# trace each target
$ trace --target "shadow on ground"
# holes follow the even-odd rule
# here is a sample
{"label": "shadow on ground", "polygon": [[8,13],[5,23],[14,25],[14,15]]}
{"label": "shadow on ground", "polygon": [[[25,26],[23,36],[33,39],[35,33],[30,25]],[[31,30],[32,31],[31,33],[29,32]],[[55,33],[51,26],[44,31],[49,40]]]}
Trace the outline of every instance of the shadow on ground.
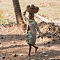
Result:
{"label": "shadow on ground", "polygon": [[25,40],[25,35],[0,35],[0,40],[3,41],[7,41],[18,40]]}
{"label": "shadow on ground", "polygon": [[[60,51],[53,50],[49,50],[47,51],[45,52],[47,53],[38,52],[35,54],[31,55],[30,59],[29,57],[24,59],[28,60],[32,60],[32,59],[36,60],[40,60],[45,59],[46,60],[50,60],[50,58],[56,59],[54,58],[55,56],[57,60],[58,59],[60,59],[60,58],[56,56],[60,56]],[[24,60],[23,58],[22,60]]]}

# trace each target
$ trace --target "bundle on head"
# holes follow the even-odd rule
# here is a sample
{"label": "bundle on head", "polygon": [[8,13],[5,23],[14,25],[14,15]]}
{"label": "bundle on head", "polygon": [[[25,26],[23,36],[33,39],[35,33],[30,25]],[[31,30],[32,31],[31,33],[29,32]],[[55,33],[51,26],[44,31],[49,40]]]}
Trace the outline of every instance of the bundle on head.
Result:
{"label": "bundle on head", "polygon": [[30,13],[37,13],[39,10],[40,9],[32,4],[31,6],[29,5],[28,5],[26,10]]}

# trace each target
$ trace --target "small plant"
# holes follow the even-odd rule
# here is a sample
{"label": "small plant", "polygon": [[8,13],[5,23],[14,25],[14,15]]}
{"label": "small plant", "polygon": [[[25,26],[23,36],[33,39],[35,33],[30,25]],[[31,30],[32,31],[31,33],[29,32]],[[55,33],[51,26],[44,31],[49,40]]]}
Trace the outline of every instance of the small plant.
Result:
{"label": "small plant", "polygon": [[1,18],[0,19],[0,24],[8,24],[6,21]]}

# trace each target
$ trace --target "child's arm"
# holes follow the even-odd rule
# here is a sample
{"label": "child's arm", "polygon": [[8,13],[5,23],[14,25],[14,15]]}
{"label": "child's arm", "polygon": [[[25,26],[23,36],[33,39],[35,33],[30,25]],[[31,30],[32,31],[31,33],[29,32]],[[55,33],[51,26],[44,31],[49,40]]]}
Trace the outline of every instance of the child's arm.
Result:
{"label": "child's arm", "polygon": [[26,25],[28,21],[28,18],[24,15],[26,15],[26,9],[23,13],[23,20]]}
{"label": "child's arm", "polygon": [[39,36],[37,37],[40,37],[41,32],[38,26],[37,21],[35,25],[35,26],[38,32],[39,32]]}
{"label": "child's arm", "polygon": [[40,33],[41,33],[41,32],[38,26],[37,21],[36,24],[35,23],[37,31]]}

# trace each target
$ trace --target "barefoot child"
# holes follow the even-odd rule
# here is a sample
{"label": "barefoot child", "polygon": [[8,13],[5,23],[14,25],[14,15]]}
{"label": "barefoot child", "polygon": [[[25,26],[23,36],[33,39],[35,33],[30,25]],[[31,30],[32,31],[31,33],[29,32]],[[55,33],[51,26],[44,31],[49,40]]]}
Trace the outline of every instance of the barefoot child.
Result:
{"label": "barefoot child", "polygon": [[40,36],[40,32],[41,33],[38,26],[36,21],[34,19],[34,13],[37,13],[39,9],[39,8],[33,5],[29,6],[31,5],[28,5],[23,15],[25,17],[26,12],[30,13],[29,14],[28,18],[29,17],[27,20],[27,25],[26,23],[27,27],[27,31],[26,38],[26,42],[28,43],[29,47],[29,52],[28,56],[30,56],[31,49],[32,45],[35,49],[35,53],[37,51],[38,47],[35,46],[36,38],[36,29],[39,33],[39,37]]}

